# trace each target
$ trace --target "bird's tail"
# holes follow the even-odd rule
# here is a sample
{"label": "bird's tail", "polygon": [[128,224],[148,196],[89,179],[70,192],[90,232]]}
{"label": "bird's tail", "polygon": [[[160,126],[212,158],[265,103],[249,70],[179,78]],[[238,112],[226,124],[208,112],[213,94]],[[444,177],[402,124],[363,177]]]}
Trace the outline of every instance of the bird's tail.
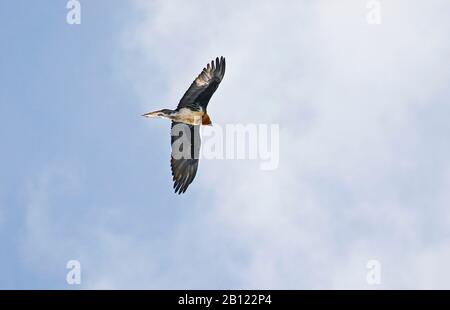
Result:
{"label": "bird's tail", "polygon": [[150,118],[154,117],[158,117],[161,116],[161,111],[159,110],[160,111],[155,111],[146,113],[142,115],[142,116]]}
{"label": "bird's tail", "polygon": [[143,116],[152,118],[153,117],[158,117],[167,118],[171,119],[175,112],[175,111],[168,109],[163,109],[161,110],[150,112],[143,114]]}

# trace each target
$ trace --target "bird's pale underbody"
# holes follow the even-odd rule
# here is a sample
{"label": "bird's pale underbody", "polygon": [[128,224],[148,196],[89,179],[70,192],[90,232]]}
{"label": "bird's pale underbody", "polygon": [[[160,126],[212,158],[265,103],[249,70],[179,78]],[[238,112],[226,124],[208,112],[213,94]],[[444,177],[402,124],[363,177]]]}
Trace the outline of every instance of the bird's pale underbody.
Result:
{"label": "bird's pale underbody", "polygon": [[223,78],[225,73],[225,57],[217,58],[206,66],[194,81],[184,95],[175,110],[165,109],[147,113],[142,116],[149,117],[157,117],[166,118],[172,120],[171,143],[172,150],[171,161],[171,166],[175,192],[179,194],[184,193],[192,182],[197,172],[201,142],[200,138],[199,129],[199,125],[212,125],[210,118],[207,112],[207,107],[210,100]]}

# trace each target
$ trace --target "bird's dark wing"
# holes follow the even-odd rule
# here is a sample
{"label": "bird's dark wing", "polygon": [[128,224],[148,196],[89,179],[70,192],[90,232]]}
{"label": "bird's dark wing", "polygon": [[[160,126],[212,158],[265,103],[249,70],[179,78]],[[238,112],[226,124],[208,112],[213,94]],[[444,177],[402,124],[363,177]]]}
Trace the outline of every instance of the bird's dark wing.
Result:
{"label": "bird's dark wing", "polygon": [[218,58],[214,61],[207,65],[199,75],[193,82],[180,101],[177,108],[187,107],[196,110],[201,107],[205,110],[212,96],[218,87],[224,76],[226,67],[225,58],[221,57],[220,59]]}
{"label": "bird's dark wing", "polygon": [[171,160],[171,166],[175,192],[179,194],[184,193],[195,177],[198,166],[201,141],[199,130],[199,126],[195,126],[177,122],[172,122],[171,137],[171,145],[172,149]]}

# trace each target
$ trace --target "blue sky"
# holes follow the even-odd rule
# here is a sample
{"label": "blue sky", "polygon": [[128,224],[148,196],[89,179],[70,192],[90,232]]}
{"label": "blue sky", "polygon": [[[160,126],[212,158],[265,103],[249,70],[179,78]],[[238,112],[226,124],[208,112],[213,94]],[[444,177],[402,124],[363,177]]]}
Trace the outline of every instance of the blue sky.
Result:
{"label": "blue sky", "polygon": [[[4,117],[1,127],[2,152],[1,205],[1,241],[5,250],[1,252],[1,288],[27,288],[64,287],[65,261],[55,268],[56,272],[36,273],[27,261],[36,259],[25,254],[21,245],[24,241],[26,209],[30,183],[41,175],[53,169],[76,174],[82,184],[73,192],[65,188],[65,177],[52,183],[49,190],[56,195],[48,201],[55,204],[54,215],[60,229],[52,232],[62,236],[78,238],[77,226],[89,221],[89,213],[98,206],[123,207],[132,222],[111,223],[116,231],[143,224],[144,217],[153,223],[144,229],[147,234],[165,235],[164,225],[178,220],[168,207],[175,208],[182,213],[185,209],[179,209],[181,198],[171,195],[168,170],[168,155],[164,147],[152,147],[151,143],[156,140],[146,128],[132,88],[123,78],[114,62],[119,56],[120,32],[125,20],[134,16],[134,12],[122,1],[94,1],[83,5],[82,25],[65,24],[66,11],[65,2],[31,4],[27,1],[2,1],[0,13],[3,26],[1,32],[2,41],[1,74],[1,110]],[[40,265],[46,257],[39,256],[34,263]],[[164,177],[167,182],[157,182]],[[151,163],[158,156],[159,162]],[[59,251],[56,246],[50,251]]]}
{"label": "blue sky", "polygon": [[[380,288],[448,288],[450,219],[448,187],[450,183],[449,103],[449,42],[448,1],[434,0],[434,5],[400,0],[382,2],[382,24],[369,26],[366,21],[366,0],[348,0],[335,5],[327,1],[224,1],[212,4],[208,1],[82,1],[82,25],[66,25],[66,0],[35,2],[17,0],[0,3],[0,104],[2,153],[0,167],[0,288],[373,288],[365,282],[367,260],[380,260],[383,278]],[[185,195],[179,196],[172,193],[169,163],[169,123],[159,120],[142,119],[142,112],[173,107],[200,69],[212,58],[222,55],[227,57],[227,75],[208,109],[214,124],[247,123],[280,124],[280,165],[276,171],[261,171],[252,161],[202,161],[196,179]],[[82,286],[67,285],[65,264],[72,259],[82,262]]]}

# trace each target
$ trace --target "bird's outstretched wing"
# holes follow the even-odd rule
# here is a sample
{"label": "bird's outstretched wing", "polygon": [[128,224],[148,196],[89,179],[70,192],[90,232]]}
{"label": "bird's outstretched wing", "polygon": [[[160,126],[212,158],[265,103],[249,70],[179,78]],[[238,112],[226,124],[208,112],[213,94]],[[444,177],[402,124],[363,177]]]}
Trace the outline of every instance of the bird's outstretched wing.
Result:
{"label": "bird's outstretched wing", "polygon": [[199,126],[188,125],[188,124],[177,122],[172,122],[171,137],[171,145],[172,149],[171,160],[171,166],[175,192],[176,193],[180,194],[185,192],[194,179],[197,171],[199,159],[201,141],[200,137]]}
{"label": "bird's outstretched wing", "polygon": [[224,76],[226,67],[225,58],[221,57],[220,59],[218,58],[207,65],[199,75],[193,82],[180,101],[177,108],[188,107],[197,111],[199,106],[205,110],[212,96],[218,87]]}

